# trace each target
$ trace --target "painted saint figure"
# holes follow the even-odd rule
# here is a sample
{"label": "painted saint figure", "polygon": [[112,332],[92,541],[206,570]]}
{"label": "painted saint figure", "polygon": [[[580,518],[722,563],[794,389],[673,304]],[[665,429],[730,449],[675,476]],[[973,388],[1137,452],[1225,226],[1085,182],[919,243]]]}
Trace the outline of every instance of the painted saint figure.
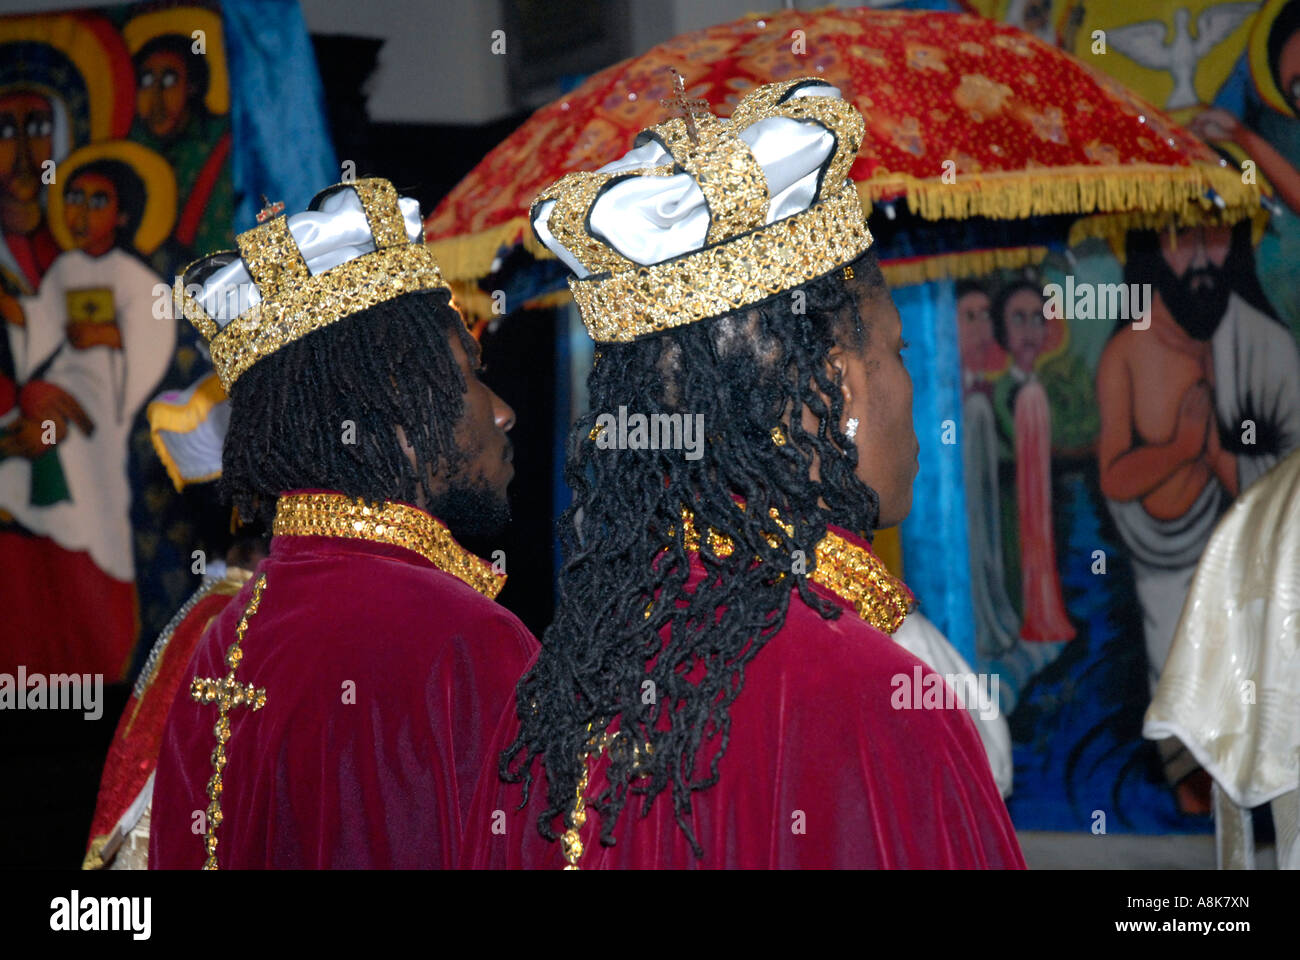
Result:
{"label": "painted saint figure", "polygon": [[45,224],[41,202],[42,174],[53,155],[54,112],[50,99],[37,91],[11,90],[0,94],[0,228],[3,232],[3,246],[8,255],[10,269],[18,274],[29,289],[35,289],[42,275],[58,253],[58,248]]}
{"label": "painted saint figure", "polygon": [[972,593],[977,649],[981,655],[993,657],[1012,648],[1021,627],[1007,594],[1003,558],[1000,500],[998,485],[998,451],[991,376],[1005,368],[1007,356],[994,337],[990,295],[978,283],[967,281],[957,284],[957,314],[963,377],[963,450],[972,575]]}
{"label": "painted saint figure", "polygon": [[118,85],[129,73],[130,62],[122,39],[105,18],[91,12],[48,16],[0,17],[0,271],[21,278],[16,293],[32,294],[62,248],[56,237],[60,226],[47,216],[49,187],[71,151],[93,141],[104,141],[124,137],[130,124],[129,101],[118,95]]}
{"label": "painted saint figure", "polygon": [[14,563],[10,575],[0,579],[3,606],[14,618],[16,642],[5,651],[20,662],[47,664],[46,669],[97,671],[116,678],[123,673],[137,633],[127,440],[138,412],[162,378],[175,346],[175,324],[166,310],[160,318],[154,304],[161,279],[140,258],[169,232],[174,215],[174,193],[169,171],[162,159],[133,143],[113,141],[77,150],[64,162],[65,177],[50,197],[50,223],[64,251],[46,273],[35,296],[20,298],[7,332],[18,386],[17,416],[0,429],[0,506],[9,516],[0,536]]}
{"label": "painted saint figure", "polygon": [[[1291,0],[1282,4],[1274,4],[1260,14],[1253,31],[1248,51],[1256,90],[1262,101],[1284,116],[1300,118],[1300,0]],[[1190,123],[1192,131],[1209,140],[1232,143],[1244,150],[1273,185],[1279,198],[1295,213],[1300,214],[1300,169],[1264,136],[1228,111],[1216,106],[1199,113]]]}
{"label": "painted saint figure", "polygon": [[188,262],[197,252],[231,245],[228,218],[207,213],[233,210],[234,198],[230,171],[227,164],[232,138],[228,123],[229,93],[221,19],[216,12],[198,7],[176,7],[142,14],[125,24],[122,32],[134,65],[136,119],[132,137],[162,155],[172,167],[177,182],[178,210],[175,231],[154,262],[160,270]]}
{"label": "painted saint figure", "polygon": [[1019,637],[1030,642],[1058,642],[1072,639],[1077,633],[1066,615],[1057,565],[1051,487],[1052,424],[1047,392],[1035,366],[1046,345],[1045,300],[1038,286],[1022,280],[1002,290],[993,308],[994,337],[1012,358],[1009,373],[1003,382],[1002,403],[1013,410],[1016,496],[1019,529],[1023,615]]}

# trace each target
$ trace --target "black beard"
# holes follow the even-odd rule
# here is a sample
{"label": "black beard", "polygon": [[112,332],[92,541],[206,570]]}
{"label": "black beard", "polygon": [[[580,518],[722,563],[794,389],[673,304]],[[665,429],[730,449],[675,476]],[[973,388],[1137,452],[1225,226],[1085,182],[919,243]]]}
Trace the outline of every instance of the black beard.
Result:
{"label": "black beard", "polygon": [[480,537],[495,537],[502,533],[511,519],[510,502],[503,496],[499,496],[481,477],[471,481],[458,477],[451,481],[447,489],[433,498],[428,511],[443,522],[457,540]]}
{"label": "black beard", "polygon": [[[1217,329],[1227,308],[1231,289],[1223,268],[1212,265],[1187,270],[1182,277],[1176,277],[1165,261],[1160,258],[1156,279],[1156,286],[1166,306],[1175,320],[1194,339],[1201,341],[1209,340]],[[1205,282],[1196,286],[1198,280]]]}

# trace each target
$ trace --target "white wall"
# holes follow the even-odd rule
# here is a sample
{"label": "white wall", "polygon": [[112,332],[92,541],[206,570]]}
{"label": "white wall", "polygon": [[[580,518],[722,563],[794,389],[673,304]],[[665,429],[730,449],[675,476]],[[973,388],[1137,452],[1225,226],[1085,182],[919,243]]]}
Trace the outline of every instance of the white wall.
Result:
{"label": "white wall", "polygon": [[378,37],[386,39],[369,84],[369,114],[376,121],[436,123],[477,123],[497,119],[511,111],[507,84],[506,57],[491,54],[491,31],[505,27],[497,0],[300,0],[310,32]]}

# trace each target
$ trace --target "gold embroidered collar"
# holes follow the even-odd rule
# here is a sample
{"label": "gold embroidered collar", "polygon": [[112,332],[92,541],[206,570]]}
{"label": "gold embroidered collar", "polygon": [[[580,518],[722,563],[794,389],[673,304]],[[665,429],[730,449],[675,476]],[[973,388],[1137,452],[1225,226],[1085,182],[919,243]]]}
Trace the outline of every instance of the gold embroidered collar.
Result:
{"label": "gold embroidered collar", "polygon": [[486,561],[461,547],[443,524],[420,509],[400,503],[367,504],[364,500],[331,493],[301,493],[279,497],[272,532],[274,536],[319,536],[358,539],[402,547],[418,554],[444,572],[454,576],[489,599],[496,599],[507,577],[496,573]]}
{"label": "gold embroidered collar", "polygon": [[[915,606],[915,599],[909,588],[889,571],[885,564],[868,549],[829,530],[816,547],[816,564],[809,578],[849,604],[863,620],[882,632],[892,635]],[[700,538],[693,525],[693,514],[688,510],[682,510],[685,546],[693,552],[699,552]],[[730,537],[709,529],[709,546],[718,557],[728,557],[734,548]],[[773,510],[773,517],[790,534],[794,528],[781,522]]]}

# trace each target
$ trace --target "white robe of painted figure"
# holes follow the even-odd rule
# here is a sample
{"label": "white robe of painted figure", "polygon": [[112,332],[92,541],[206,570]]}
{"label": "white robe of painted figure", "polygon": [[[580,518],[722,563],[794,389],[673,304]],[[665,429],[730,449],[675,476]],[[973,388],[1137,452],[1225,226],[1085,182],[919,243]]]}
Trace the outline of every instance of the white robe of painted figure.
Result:
{"label": "white robe of painted figure", "polygon": [[[96,258],[77,250],[62,253],[47,272],[36,295],[20,299],[26,326],[8,328],[18,384],[23,384],[36,375],[74,396],[95,426],[88,435],[72,422],[56,449],[71,498],[45,507],[31,503],[31,461],[15,456],[0,461],[0,506],[29,530],[49,537],[69,551],[87,551],[96,564],[109,575],[124,582],[135,579],[130,518],[131,492],[127,472],[129,435],[136,416],[166,372],[176,345],[176,326],[167,300],[156,310],[160,297],[171,297],[164,281],[137,257],[116,248]],[[106,346],[77,349],[67,340],[68,294],[94,290],[110,290],[122,349]]]}

